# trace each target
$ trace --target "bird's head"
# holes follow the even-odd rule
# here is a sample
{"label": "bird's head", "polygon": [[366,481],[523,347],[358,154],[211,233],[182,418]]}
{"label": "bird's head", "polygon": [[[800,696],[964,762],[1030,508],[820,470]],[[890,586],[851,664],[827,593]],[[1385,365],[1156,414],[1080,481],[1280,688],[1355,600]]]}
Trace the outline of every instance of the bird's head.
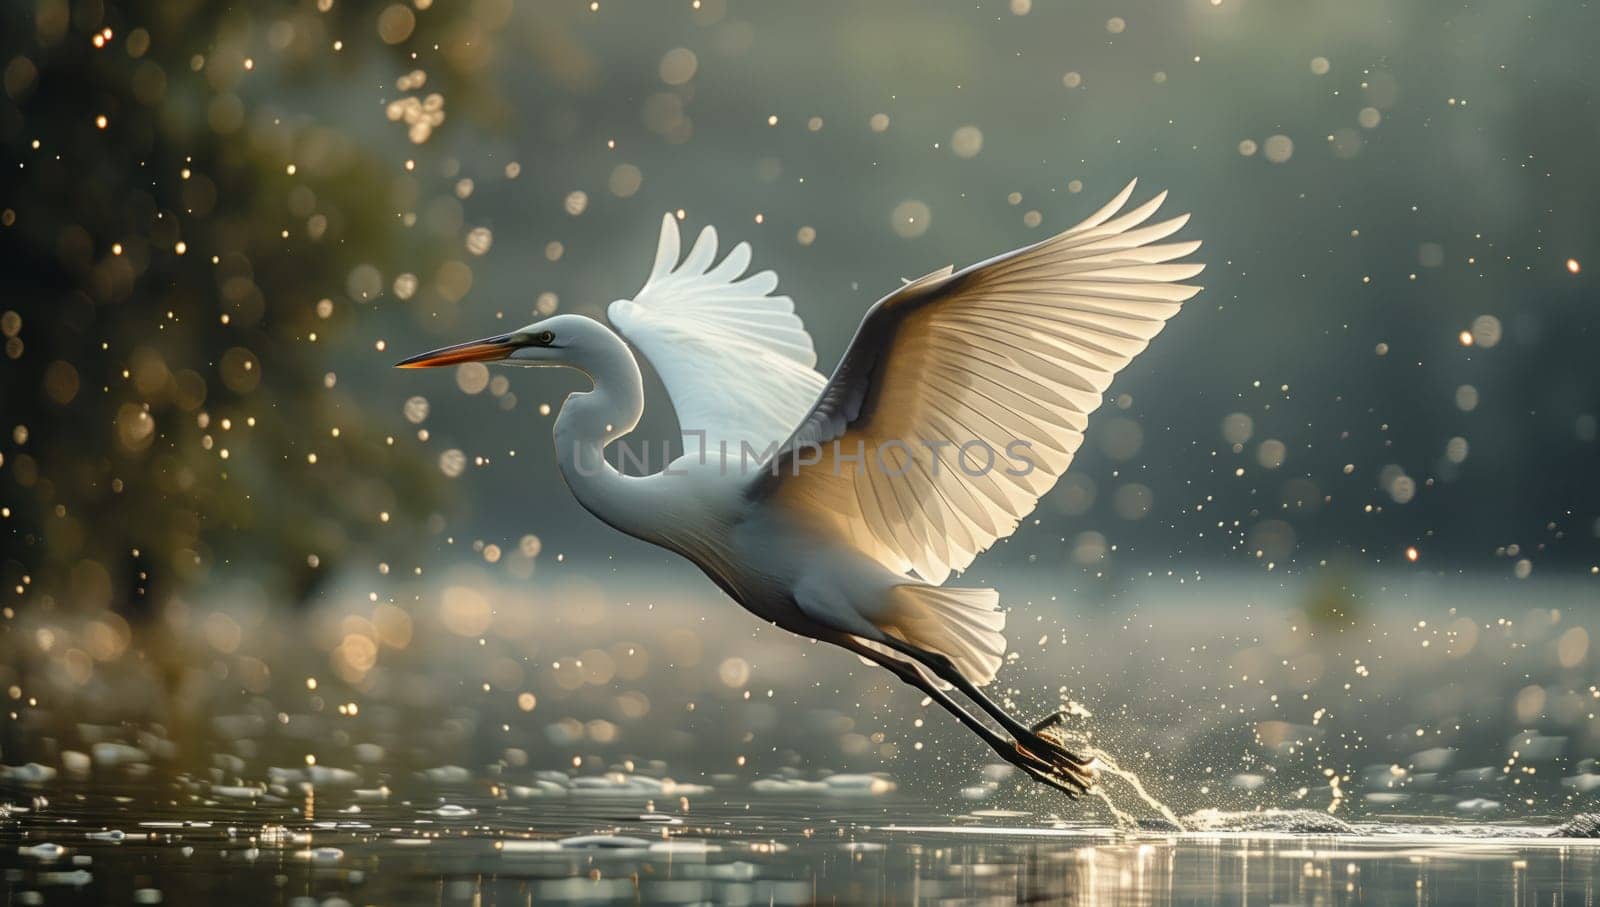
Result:
{"label": "bird's head", "polygon": [[557,366],[580,367],[585,355],[598,341],[597,334],[610,332],[593,319],[574,314],[561,314],[528,325],[508,333],[444,347],[414,356],[396,363],[397,368],[427,368],[478,362],[525,366]]}

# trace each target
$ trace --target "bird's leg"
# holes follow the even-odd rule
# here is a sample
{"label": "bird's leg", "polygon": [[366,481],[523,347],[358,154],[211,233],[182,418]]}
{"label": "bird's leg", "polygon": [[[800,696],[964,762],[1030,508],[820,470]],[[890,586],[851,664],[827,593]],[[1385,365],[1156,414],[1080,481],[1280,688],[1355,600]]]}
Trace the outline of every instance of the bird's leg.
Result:
{"label": "bird's leg", "polygon": [[1087,791],[1089,779],[1079,777],[1078,773],[1070,773],[1064,777],[1057,777],[1057,769],[1039,757],[997,734],[948,694],[929,681],[915,665],[863,645],[852,636],[843,633],[833,642],[887,669],[943,707],[977,735],[1000,757],[1032,778],[1074,798]]}
{"label": "bird's leg", "polygon": [[1036,729],[1025,726],[986,695],[957,669],[949,659],[941,654],[924,651],[889,636],[884,643],[924,665],[941,679],[949,683],[975,702],[1013,736],[1018,747],[1087,784],[1093,781],[1088,768],[1092,760],[1071,752],[1058,742],[1042,735]]}
{"label": "bird's leg", "polygon": [[892,657],[861,644],[852,636],[843,635],[834,641],[839,645],[885,668],[910,685],[915,687],[948,711],[992,747],[999,749],[1010,749],[1010,744],[1002,738],[944,691],[934,685],[911,663]]}
{"label": "bird's leg", "polygon": [[882,643],[925,666],[938,677],[968,696],[1020,742],[1030,742],[1036,734],[1034,730],[1023,725],[991,699],[963,675],[947,657],[939,653],[926,651],[888,636]]}

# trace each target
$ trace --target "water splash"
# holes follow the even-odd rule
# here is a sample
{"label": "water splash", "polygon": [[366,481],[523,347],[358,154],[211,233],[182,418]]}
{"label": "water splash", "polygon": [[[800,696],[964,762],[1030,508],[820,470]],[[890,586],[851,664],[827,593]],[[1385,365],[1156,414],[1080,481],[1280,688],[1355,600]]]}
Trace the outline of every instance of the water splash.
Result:
{"label": "water splash", "polygon": [[1139,829],[1139,822],[1135,817],[1119,808],[1103,785],[1097,784],[1089,788],[1089,793],[1098,798],[1112,815],[1114,823],[1118,828],[1127,831],[1134,831]]}
{"label": "water splash", "polygon": [[[1099,775],[1111,775],[1126,784],[1141,801],[1180,831],[1186,830],[1186,826],[1173,810],[1148,792],[1139,778],[1133,771],[1122,768],[1111,755],[1096,747],[1085,747],[1085,752],[1093,759],[1092,766]],[[1096,785],[1095,790],[1100,791],[1102,800],[1110,804],[1109,794],[1105,793],[1103,785]]]}
{"label": "water splash", "polygon": [[[1155,812],[1176,830],[1184,832],[1187,828],[1176,812],[1147,791],[1141,780],[1132,770],[1122,768],[1115,758],[1104,750],[1091,744],[1087,740],[1071,734],[1058,726],[1040,730],[1041,734],[1071,749],[1084,753],[1091,758],[1091,768],[1101,778],[1109,776],[1123,782],[1143,804]],[[1106,785],[1098,782],[1089,790],[1107,806],[1119,826],[1137,829],[1140,824],[1137,819],[1114,804]]]}

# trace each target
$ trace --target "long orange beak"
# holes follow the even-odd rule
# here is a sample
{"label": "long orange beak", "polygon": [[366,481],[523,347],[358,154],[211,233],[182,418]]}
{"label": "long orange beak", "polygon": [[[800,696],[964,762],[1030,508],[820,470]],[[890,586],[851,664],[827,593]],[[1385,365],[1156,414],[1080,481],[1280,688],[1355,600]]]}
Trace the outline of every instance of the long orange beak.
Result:
{"label": "long orange beak", "polygon": [[511,342],[508,334],[449,346],[414,356],[396,363],[396,368],[431,368],[464,363],[503,360],[518,348],[517,344]]}

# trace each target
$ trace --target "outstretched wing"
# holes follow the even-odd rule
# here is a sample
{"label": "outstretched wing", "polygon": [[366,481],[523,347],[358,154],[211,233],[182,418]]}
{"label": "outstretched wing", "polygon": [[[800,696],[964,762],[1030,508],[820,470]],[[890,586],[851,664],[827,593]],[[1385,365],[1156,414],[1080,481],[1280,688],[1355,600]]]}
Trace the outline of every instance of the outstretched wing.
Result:
{"label": "outstretched wing", "polygon": [[712,452],[723,442],[736,455],[743,443],[760,452],[788,437],[815,400],[826,380],[814,369],[816,358],[812,342],[788,297],[772,295],[778,281],[771,270],[743,276],[752,256],[748,243],[739,243],[716,265],[717,231],[707,225],[681,264],[678,221],[669,213],[663,219],[655,261],[649,278],[632,300],[617,300],[607,308],[610,323],[643,353],[662,378],[672,400],[684,438],[685,453],[697,453],[702,435]]}
{"label": "outstretched wing", "polygon": [[818,400],[753,491],[845,538],[889,568],[939,584],[1016,527],[1071,463],[1088,422],[1112,380],[1200,288],[1176,283],[1198,275],[1204,265],[1172,262],[1197,250],[1199,242],[1160,243],[1187,223],[1187,215],[1142,227],[1166,198],[1164,193],[1118,217],[1134,186],[1131,182],[1109,205],[1065,233],[953,273],[948,268],[908,284],[874,305]]}

